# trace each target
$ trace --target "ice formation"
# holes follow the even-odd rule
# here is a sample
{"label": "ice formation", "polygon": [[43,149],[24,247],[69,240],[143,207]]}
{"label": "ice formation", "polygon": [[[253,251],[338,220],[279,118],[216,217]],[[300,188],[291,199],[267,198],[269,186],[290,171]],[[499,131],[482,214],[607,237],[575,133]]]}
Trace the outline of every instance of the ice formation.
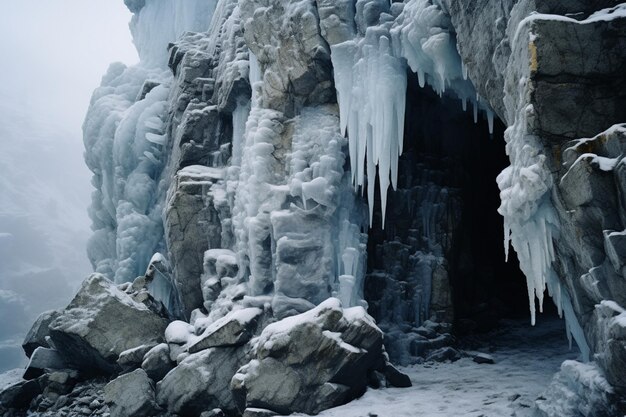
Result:
{"label": "ice formation", "polygon": [[378,23],[360,29],[364,32],[352,39],[331,46],[336,88],[340,109],[342,134],[348,134],[353,184],[357,187],[367,187],[371,225],[373,219],[375,178],[378,170],[383,228],[386,210],[387,191],[390,185],[395,189],[397,184],[398,166],[398,157],[402,154],[404,133],[405,99],[407,79],[407,66],[418,75],[419,85],[423,87],[427,84],[441,96],[449,89],[462,100],[464,110],[468,100],[473,102],[476,121],[478,108],[485,110],[488,114],[490,134],[493,130],[493,111],[479,98],[472,85],[467,79],[467,72],[457,51],[454,31],[449,18],[439,4],[424,0],[412,0],[405,3],[394,3],[388,13],[382,13]]}
{"label": "ice formation", "polygon": [[94,174],[92,181],[97,190],[93,193],[90,213],[93,223],[94,233],[88,246],[88,253],[95,270],[114,277],[117,282],[129,281],[144,272],[153,253],[164,250],[162,223],[162,196],[165,191],[160,183],[160,178],[168,159],[165,126],[165,117],[171,73],[166,67],[168,54],[167,45],[188,30],[202,31],[207,29],[216,2],[197,0],[171,2],[159,0],[148,1],[133,18],[131,29],[141,60],[140,64],[130,67],[114,63],[103,78],[101,86],[94,93],[84,127],[86,162]]}
{"label": "ice formation", "polygon": [[[280,314],[303,310],[334,295],[346,306],[365,305],[363,287],[367,267],[365,226],[368,217],[354,188],[368,194],[370,227],[374,222],[375,183],[379,182],[383,229],[388,211],[388,188],[398,188],[399,156],[403,153],[408,70],[415,72],[418,86],[431,88],[438,96],[454,96],[465,111],[471,105],[475,122],[483,111],[490,133],[494,128],[497,106],[480,96],[469,78],[474,75],[463,62],[446,2],[424,0],[347,2],[349,28],[342,36],[330,35],[317,45],[317,33],[292,43],[307,49],[315,63],[294,61],[293,66],[285,66],[280,54],[294,45],[277,35],[266,39],[244,38],[263,26],[262,17],[271,7],[260,7],[251,0],[234,1],[196,0],[128,2],[135,8],[131,28],[142,62],[135,67],[112,66],[95,94],[85,125],[86,160],[94,173],[95,191],[91,211],[95,231],[88,250],[95,269],[122,282],[144,273],[154,252],[167,253],[171,265],[158,270],[152,291],[172,303],[173,282],[180,287],[199,283],[203,293],[182,301],[186,319],[208,313],[207,320],[215,320],[242,306],[257,307],[270,303]],[[574,310],[575,299],[553,270],[559,216],[552,202],[553,178],[542,142],[532,129],[535,109],[526,96],[529,74],[518,74],[517,84],[506,89],[506,148],[512,164],[497,179],[501,192],[500,214],[504,217],[506,254],[513,245],[526,278],[531,315],[535,323],[535,297],[541,311],[544,291],[548,289],[585,358],[590,352]],[[430,318],[432,277],[446,257],[437,245],[436,217],[445,209],[435,195],[424,194],[420,211],[423,223],[418,236],[430,247],[411,250],[416,289],[411,306],[401,305],[397,311],[412,315],[418,325]],[[170,209],[181,195],[196,199],[198,232],[191,238],[183,230],[168,236]],[[317,72],[328,71],[334,79],[339,112],[333,106],[334,98],[294,97],[310,86],[307,72],[314,65]],[[316,2],[294,1],[284,8],[281,31],[295,29],[284,22],[294,18],[315,21]],[[225,276],[210,270],[217,250],[236,264]],[[617,169],[619,159],[589,154],[579,158],[591,158],[605,173]],[[622,7],[590,17],[591,22],[623,15]],[[520,22],[515,37],[525,33],[526,25],[547,16],[533,15]],[[181,259],[172,254],[172,244],[195,240],[193,246],[180,249]],[[185,271],[182,259],[195,248],[195,267]],[[514,55],[511,63],[526,68]],[[167,44],[180,38],[168,53]],[[511,39],[512,44],[527,42]]]}

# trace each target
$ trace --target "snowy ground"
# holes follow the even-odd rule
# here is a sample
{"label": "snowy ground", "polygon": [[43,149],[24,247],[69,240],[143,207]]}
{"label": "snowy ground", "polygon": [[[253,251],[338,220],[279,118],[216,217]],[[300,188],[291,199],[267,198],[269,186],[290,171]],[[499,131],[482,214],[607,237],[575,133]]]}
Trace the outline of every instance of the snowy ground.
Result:
{"label": "snowy ground", "polygon": [[536,327],[531,327],[527,320],[503,322],[503,328],[467,343],[473,350],[488,353],[494,358],[496,364],[476,364],[468,357],[453,363],[428,363],[401,369],[410,375],[413,384],[413,388],[401,389],[393,388],[369,391],[361,398],[346,405],[322,412],[319,417],[358,417],[373,416],[388,417],[417,416],[424,417],[457,416],[478,417],[531,416],[533,401],[539,397],[564,360],[578,358],[579,353],[575,345],[570,352],[564,329],[564,322],[555,318],[544,319],[539,315]]}

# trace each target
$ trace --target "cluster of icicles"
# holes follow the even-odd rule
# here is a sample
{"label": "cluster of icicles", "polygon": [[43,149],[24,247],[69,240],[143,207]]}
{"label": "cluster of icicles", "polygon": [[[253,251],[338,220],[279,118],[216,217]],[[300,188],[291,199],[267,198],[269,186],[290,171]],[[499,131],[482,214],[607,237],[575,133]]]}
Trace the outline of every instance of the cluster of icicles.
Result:
{"label": "cluster of icicles", "polygon": [[439,7],[425,0],[416,0],[400,5],[404,7],[396,18],[367,28],[365,35],[331,46],[332,57],[341,118],[341,132],[349,136],[349,150],[353,185],[364,189],[366,182],[371,224],[373,216],[375,179],[378,167],[383,229],[386,210],[387,191],[390,185],[396,190],[398,170],[398,159],[403,150],[405,99],[407,83],[407,66],[417,74],[420,86],[430,85],[440,96],[449,88],[462,100],[463,109],[467,109],[467,100],[473,102],[475,122],[481,107],[488,115],[490,132],[493,128],[493,112],[477,95],[473,86],[467,79],[467,72],[456,49],[456,39],[449,19]]}

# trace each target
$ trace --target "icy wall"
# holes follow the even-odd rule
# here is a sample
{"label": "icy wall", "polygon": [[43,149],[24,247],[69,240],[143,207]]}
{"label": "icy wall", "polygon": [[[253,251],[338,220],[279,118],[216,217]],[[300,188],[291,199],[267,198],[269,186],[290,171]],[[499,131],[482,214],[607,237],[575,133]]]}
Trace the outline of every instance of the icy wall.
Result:
{"label": "icy wall", "polygon": [[[95,269],[122,283],[143,274],[149,264],[160,264],[152,291],[169,306],[171,315],[193,321],[207,315],[210,322],[241,308],[270,307],[276,319],[303,312],[333,295],[347,306],[367,305],[363,291],[366,268],[366,231],[377,211],[376,194],[380,200],[380,227],[397,210],[388,207],[388,196],[398,186],[399,158],[405,143],[406,90],[409,82],[456,99],[459,106],[487,119],[486,137],[493,128],[496,114],[508,127],[505,134],[511,166],[498,176],[506,253],[511,243],[526,277],[532,321],[547,286],[584,356],[602,364],[612,385],[623,385],[614,369],[624,369],[623,309],[624,301],[624,222],[623,127],[613,125],[624,121],[624,7],[596,12],[612,3],[505,1],[469,5],[451,1],[322,0],[126,1],[135,14],[131,26],[142,62],[131,68],[113,65],[96,91],[85,124],[86,159],[95,176],[91,213],[95,231],[88,250]],[[417,262],[406,282],[420,287],[420,298],[401,301],[399,308],[416,312],[406,323],[410,328],[431,317],[432,300],[437,298],[445,321],[450,317],[446,291],[455,291],[436,266],[449,261],[443,249],[448,235],[430,229],[428,220],[415,233],[429,244],[409,245],[411,257],[421,251],[428,264]],[[453,198],[399,192],[389,202],[420,198],[423,218],[453,205]],[[392,308],[379,319],[393,321]],[[412,115],[419,124],[428,113]],[[585,39],[585,48],[574,40]]]}

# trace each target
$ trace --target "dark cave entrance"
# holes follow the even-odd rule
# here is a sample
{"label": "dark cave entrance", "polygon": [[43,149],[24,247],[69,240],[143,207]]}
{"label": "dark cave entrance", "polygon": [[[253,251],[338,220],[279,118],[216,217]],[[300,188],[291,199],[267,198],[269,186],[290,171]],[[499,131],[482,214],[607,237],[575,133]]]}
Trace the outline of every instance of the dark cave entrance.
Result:
{"label": "dark cave entrance", "polygon": [[453,323],[457,335],[490,330],[495,327],[500,319],[528,317],[529,313],[525,278],[520,270],[515,252],[511,250],[508,263],[504,261],[502,217],[497,212],[500,202],[496,176],[510,163],[505,153],[504,124],[495,118],[493,134],[490,138],[486,117],[480,113],[475,124],[471,102],[463,112],[460,99],[446,96],[440,97],[428,87],[420,89],[416,76],[410,73],[408,82],[405,119],[404,151],[399,162],[398,191],[389,190],[385,230],[381,229],[380,195],[376,196],[373,227],[369,230],[367,275],[365,283],[365,297],[369,304],[369,311],[385,330],[406,332],[433,316],[437,321]]}

